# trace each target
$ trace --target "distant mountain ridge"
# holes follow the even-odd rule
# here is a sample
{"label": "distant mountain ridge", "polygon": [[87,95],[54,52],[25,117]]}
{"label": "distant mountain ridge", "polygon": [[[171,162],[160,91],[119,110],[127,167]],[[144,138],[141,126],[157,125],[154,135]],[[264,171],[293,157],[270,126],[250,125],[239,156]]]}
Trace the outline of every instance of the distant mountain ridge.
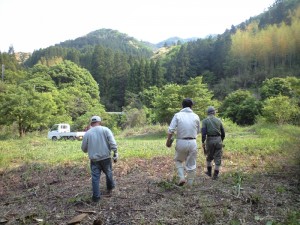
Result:
{"label": "distant mountain ridge", "polygon": [[178,37],[172,37],[155,44],[156,43],[152,43],[144,41],[139,41],[133,37],[130,36],[124,33],[120,33],[120,32],[116,30],[108,29],[103,28],[89,33],[85,36],[79,37],[73,40],[68,40],[55,45],[55,46],[59,46],[67,48],[74,48],[79,50],[83,49],[87,47],[98,45],[102,45],[106,47],[113,48],[113,49],[120,48],[119,49],[132,47],[138,49],[146,49],[152,51],[152,52],[164,46],[169,46],[176,45],[178,42],[183,43],[196,40],[199,38],[195,37],[185,39]]}
{"label": "distant mountain ridge", "polygon": [[85,36],[79,37],[73,40],[68,40],[55,45],[55,46],[59,46],[65,48],[74,48],[80,50],[87,49],[94,46],[99,45],[115,50],[119,50],[125,52],[133,52],[134,54],[142,51],[144,55],[150,56],[153,51],[153,46],[148,44],[145,42],[141,42],[132,37],[131,37],[126,34],[118,32],[120,31],[109,29],[105,29],[103,28],[89,33]]}
{"label": "distant mountain ridge", "polygon": [[198,39],[199,39],[198,37],[194,37],[185,39],[183,39],[179,37],[173,37],[169,38],[154,45],[158,48],[165,47],[163,46],[168,46],[177,45],[179,43],[183,44],[184,43],[197,40]]}

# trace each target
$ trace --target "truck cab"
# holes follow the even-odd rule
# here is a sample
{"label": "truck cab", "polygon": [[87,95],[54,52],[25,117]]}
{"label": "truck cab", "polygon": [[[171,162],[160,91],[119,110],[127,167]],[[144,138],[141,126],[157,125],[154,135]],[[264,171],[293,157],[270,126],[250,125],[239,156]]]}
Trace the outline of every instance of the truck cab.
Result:
{"label": "truck cab", "polygon": [[57,132],[61,133],[66,132],[70,132],[70,125],[68,124],[54,124],[51,129],[50,132]]}

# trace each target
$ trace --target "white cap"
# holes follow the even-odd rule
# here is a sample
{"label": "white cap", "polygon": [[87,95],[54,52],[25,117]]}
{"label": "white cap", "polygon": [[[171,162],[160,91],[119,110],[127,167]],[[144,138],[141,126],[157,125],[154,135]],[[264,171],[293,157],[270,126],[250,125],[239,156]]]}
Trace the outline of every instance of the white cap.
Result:
{"label": "white cap", "polygon": [[91,119],[92,124],[94,122],[101,122],[101,118],[98,116],[93,116]]}

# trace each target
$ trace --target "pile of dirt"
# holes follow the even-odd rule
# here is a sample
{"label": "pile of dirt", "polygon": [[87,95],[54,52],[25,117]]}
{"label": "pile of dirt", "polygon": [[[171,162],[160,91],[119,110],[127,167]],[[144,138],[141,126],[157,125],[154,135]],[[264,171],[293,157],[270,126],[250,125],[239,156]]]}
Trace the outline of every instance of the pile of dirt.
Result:
{"label": "pile of dirt", "polygon": [[[156,224],[267,224],[299,222],[300,212],[299,166],[286,168],[282,171],[272,171],[272,173],[264,171],[258,172],[237,170],[237,168],[223,168],[220,179],[215,181],[206,176],[202,168],[198,168],[195,183],[192,187],[180,187],[176,185],[176,174],[173,159],[164,157],[158,157],[150,160],[135,159],[120,161],[114,165],[114,175],[116,182],[116,187],[111,197],[103,195],[99,203],[92,203],[91,198],[91,180],[88,166],[84,163],[80,165],[66,165],[59,167],[47,167],[39,165],[28,165],[13,170],[1,172],[0,191],[0,224],[6,224]],[[105,194],[105,177],[101,176],[101,191]]]}

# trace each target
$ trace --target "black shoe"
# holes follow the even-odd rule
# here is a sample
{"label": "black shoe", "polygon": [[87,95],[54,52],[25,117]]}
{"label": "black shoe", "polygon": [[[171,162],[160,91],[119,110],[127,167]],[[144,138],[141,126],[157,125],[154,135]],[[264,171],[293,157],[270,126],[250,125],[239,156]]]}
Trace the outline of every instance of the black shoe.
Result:
{"label": "black shoe", "polygon": [[113,189],[115,188],[111,189],[107,190],[108,191],[104,194],[102,195],[105,197],[112,197],[113,193]]}
{"label": "black shoe", "polygon": [[92,200],[94,202],[99,202],[100,201],[100,197],[94,197],[93,195]]}
{"label": "black shoe", "polygon": [[207,167],[207,171],[205,173],[207,176],[212,177],[212,167]]}
{"label": "black shoe", "polygon": [[212,174],[207,171],[206,170],[205,174],[210,177],[212,177]]}
{"label": "black shoe", "polygon": [[215,170],[213,176],[214,177],[211,179],[216,180],[218,179],[219,171],[220,170]]}

